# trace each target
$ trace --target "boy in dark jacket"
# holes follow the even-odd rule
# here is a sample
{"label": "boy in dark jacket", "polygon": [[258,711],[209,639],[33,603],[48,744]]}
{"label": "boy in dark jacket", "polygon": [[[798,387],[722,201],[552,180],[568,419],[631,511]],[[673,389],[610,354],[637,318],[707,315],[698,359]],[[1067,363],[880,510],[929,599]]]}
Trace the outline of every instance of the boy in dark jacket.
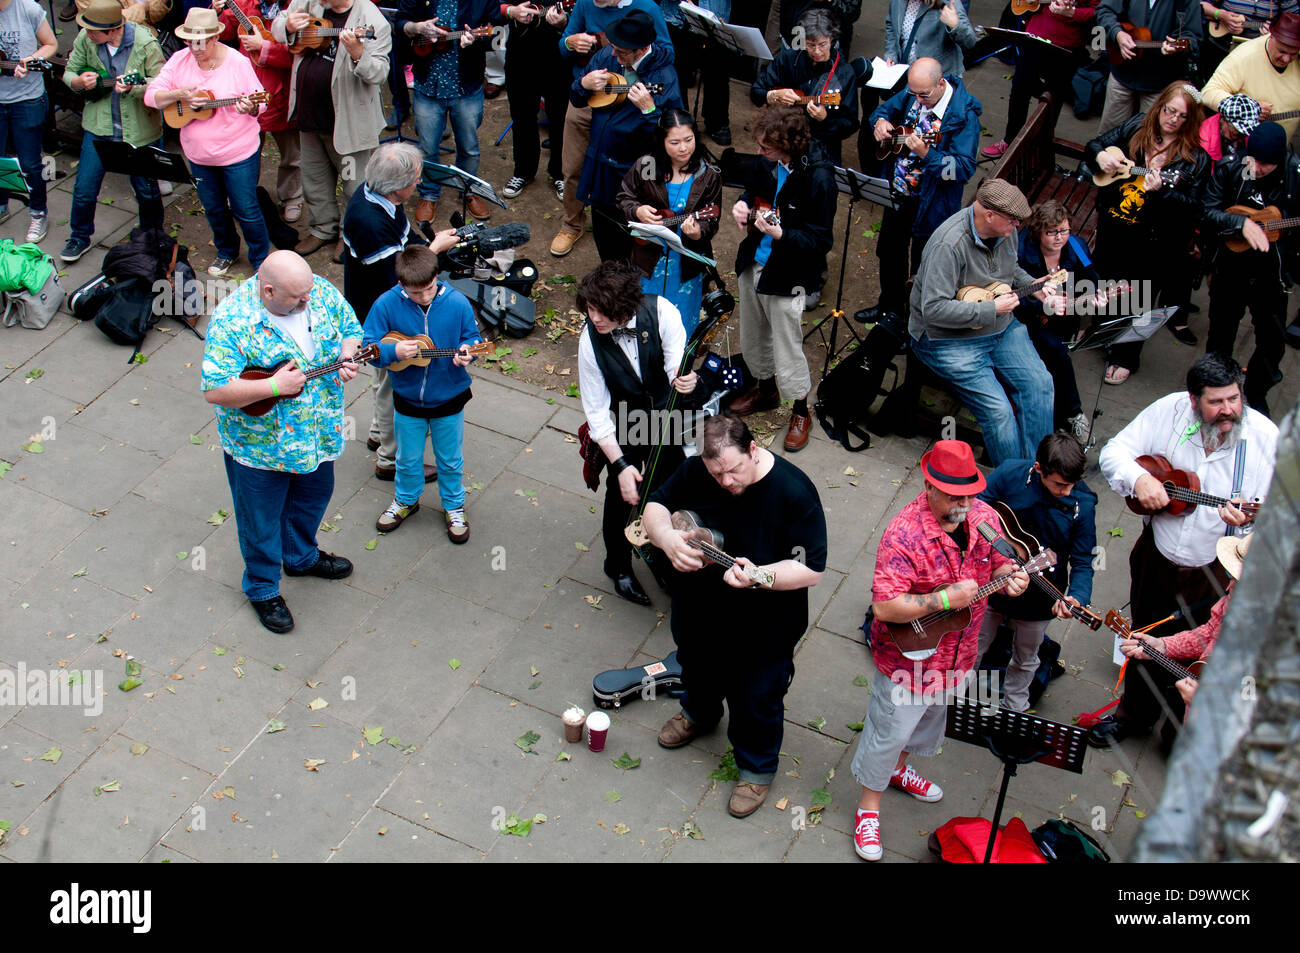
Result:
{"label": "boy in dark jacket", "polygon": [[[906,280],[918,269],[923,249],[935,229],[961,208],[964,186],[976,168],[982,106],[956,76],[943,76],[938,60],[922,57],[908,71],[906,88],[874,110],[869,119],[876,143],[889,142],[901,125],[917,130],[903,141],[899,158],[886,161],[883,175],[890,179],[897,209],[885,209],[877,242],[881,290],[877,305],[856,312],[857,320],[874,324],[885,312],[904,313]],[[937,133],[937,145],[927,141]]]}
{"label": "boy in dark jacket", "polygon": [[[424,335],[431,339],[433,348],[458,349],[454,357],[431,357],[425,366],[412,365],[389,373],[392,384],[397,452],[394,500],[375,523],[380,532],[391,532],[418,510],[423,485],[423,450],[426,437],[430,439],[437,460],[439,489],[450,541],[459,544],[468,541],[470,530],[464,514],[463,460],[464,406],[471,398],[470,377],[465,368],[473,358],[462,348],[481,339],[470,303],[463,295],[438,281],[438,256],[428,247],[412,244],[397,255],[395,268],[398,285],[380,296],[370,310],[364,330],[364,344],[378,343],[392,330],[407,336]],[[406,340],[395,343],[380,343],[380,367],[419,357],[420,342]]]}
{"label": "boy in dark jacket", "polygon": [[[1082,481],[1086,458],[1078,442],[1069,435],[1057,433],[1046,436],[1039,444],[1035,461],[1021,459],[1004,461],[988,476],[986,489],[978,495],[983,502],[1001,502],[1011,510],[1023,530],[1035,537],[1041,546],[1053,550],[1059,558],[1055,568],[1044,574],[1047,581],[1066,595],[1064,600],[1055,599],[1037,584],[1015,599],[996,594],[990,597],[979,637],[978,650],[981,658],[992,643],[1002,622],[1009,622],[1014,632],[1013,651],[1003,686],[1003,706],[1020,712],[1029,708],[1029,687],[1039,666],[1038,652],[1051,618],[1071,619],[1070,606],[1087,605],[1091,595],[1096,534],[1095,523],[1096,494]],[[1015,532],[1015,526],[1006,525],[1006,532]]]}

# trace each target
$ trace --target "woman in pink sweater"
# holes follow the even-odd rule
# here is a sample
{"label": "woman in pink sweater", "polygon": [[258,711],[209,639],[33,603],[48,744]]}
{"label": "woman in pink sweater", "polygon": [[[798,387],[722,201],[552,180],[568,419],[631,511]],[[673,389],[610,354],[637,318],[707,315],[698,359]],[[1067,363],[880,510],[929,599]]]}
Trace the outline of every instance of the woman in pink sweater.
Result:
{"label": "woman in pink sweater", "polygon": [[212,231],[217,254],[207,273],[214,276],[224,276],[239,256],[240,243],[233,221],[237,219],[249,248],[249,262],[256,268],[270,252],[269,235],[255,194],[260,170],[260,131],[256,115],[260,107],[248,97],[264,91],[248,59],[218,41],[222,29],[213,10],[193,7],[176,33],[189,47],[174,54],[145,92],[145,103],[166,113],[169,107],[201,109],[208,98],[237,100],[231,108],[217,108],[210,118],[192,120],[180,130],[180,140]]}

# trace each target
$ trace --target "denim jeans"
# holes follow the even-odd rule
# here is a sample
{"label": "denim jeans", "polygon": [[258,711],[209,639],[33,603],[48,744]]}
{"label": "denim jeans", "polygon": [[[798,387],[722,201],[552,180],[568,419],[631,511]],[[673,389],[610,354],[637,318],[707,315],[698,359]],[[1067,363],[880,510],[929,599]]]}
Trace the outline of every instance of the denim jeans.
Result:
{"label": "denim jeans", "polygon": [[[441,100],[432,98],[420,93],[418,89],[412,90],[412,108],[424,160],[442,163],[439,147],[449,113],[456,149],[456,166],[467,173],[477,174],[480,156],[478,133],[484,110],[484,95],[481,88],[475,92],[458,98]],[[441,192],[441,185],[432,180],[426,168],[418,187],[419,198],[436,202]]]}
{"label": "denim jeans", "polygon": [[[13,103],[0,103],[0,154],[8,154],[8,143],[11,136],[14,151],[26,178],[29,190],[28,206],[32,213],[45,213],[47,209],[47,185],[43,177],[42,150],[43,127],[47,109],[47,97],[43,94],[37,98]],[[0,197],[0,209],[7,205],[7,200]]]}
{"label": "denim jeans", "polygon": [[[110,138],[85,131],[83,140],[73,197],[70,221],[71,238],[88,242],[94,233],[95,208],[105,174],[104,168],[93,142]],[[131,176],[130,180],[139,208],[139,223],[142,228],[162,227],[164,218],[163,207],[157,181],[139,176]]]}
{"label": "denim jeans", "polygon": [[982,428],[984,443],[994,466],[1008,459],[1034,459],[1041,438],[1052,432],[1054,383],[1033,347],[1026,327],[1014,318],[1008,327],[998,334],[962,339],[934,339],[927,335],[912,340],[913,351],[956,395],[971,411]]}
{"label": "denim jeans", "polygon": [[463,508],[465,497],[463,482],[464,410],[456,414],[437,418],[424,418],[408,416],[396,410],[393,415],[396,448],[395,500],[401,505],[407,506],[419,501],[424,486],[423,451],[425,440],[429,438],[436,457],[439,490],[444,511]]}
{"label": "denim jeans", "polygon": [[247,467],[225,454],[225,465],[232,496],[240,548],[245,564],[243,590],[251,601],[262,601],[279,595],[281,565],[296,570],[310,569],[318,560],[316,535],[332,496],[334,485],[334,461],[323,462],[312,473],[300,474]]}
{"label": "denim jeans", "polygon": [[224,166],[209,166],[191,162],[196,187],[213,234],[218,256],[232,260],[239,256],[240,243],[233,221],[238,220],[248,246],[250,262],[256,269],[271,251],[269,234],[262,215],[256,192],[260,168],[260,153],[256,151],[247,159]]}

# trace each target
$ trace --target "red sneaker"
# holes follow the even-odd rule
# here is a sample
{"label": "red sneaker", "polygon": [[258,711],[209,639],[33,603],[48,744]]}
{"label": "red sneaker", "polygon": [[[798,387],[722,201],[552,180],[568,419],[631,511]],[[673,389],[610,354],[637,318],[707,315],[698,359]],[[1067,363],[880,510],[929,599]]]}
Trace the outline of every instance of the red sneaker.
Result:
{"label": "red sneaker", "polygon": [[869,861],[876,861],[882,859],[883,853],[879,830],[879,812],[858,811],[857,816],[857,822],[855,832],[855,851],[862,858]]}
{"label": "red sneaker", "polygon": [[981,150],[981,154],[986,157],[993,158],[999,158],[1008,150],[1009,144],[1004,140],[1000,140],[985,147]]}
{"label": "red sneaker", "polygon": [[938,802],[943,796],[943,791],[938,785],[931,782],[919,775],[911,765],[907,763],[903,771],[894,773],[890,779],[890,786],[902,790],[917,799],[926,802]]}

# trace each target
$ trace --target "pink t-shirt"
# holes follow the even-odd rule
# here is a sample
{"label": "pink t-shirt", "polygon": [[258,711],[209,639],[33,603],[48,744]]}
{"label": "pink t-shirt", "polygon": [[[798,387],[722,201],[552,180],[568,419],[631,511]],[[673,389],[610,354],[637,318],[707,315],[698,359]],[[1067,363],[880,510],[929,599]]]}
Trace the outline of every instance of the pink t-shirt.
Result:
{"label": "pink t-shirt", "polygon": [[[226,166],[245,160],[258,151],[260,145],[259,126],[256,114],[242,114],[232,107],[217,109],[211,118],[192,121],[180,130],[180,139],[185,156],[193,163],[211,166]],[[170,57],[157,77],[149,84],[144,97],[146,105],[157,109],[156,96],[158,92],[188,87],[210,91],[217,100],[264,91],[248,58],[227,48],[224,60],[216,70],[209,72],[200,69],[190,49],[183,49]]]}

